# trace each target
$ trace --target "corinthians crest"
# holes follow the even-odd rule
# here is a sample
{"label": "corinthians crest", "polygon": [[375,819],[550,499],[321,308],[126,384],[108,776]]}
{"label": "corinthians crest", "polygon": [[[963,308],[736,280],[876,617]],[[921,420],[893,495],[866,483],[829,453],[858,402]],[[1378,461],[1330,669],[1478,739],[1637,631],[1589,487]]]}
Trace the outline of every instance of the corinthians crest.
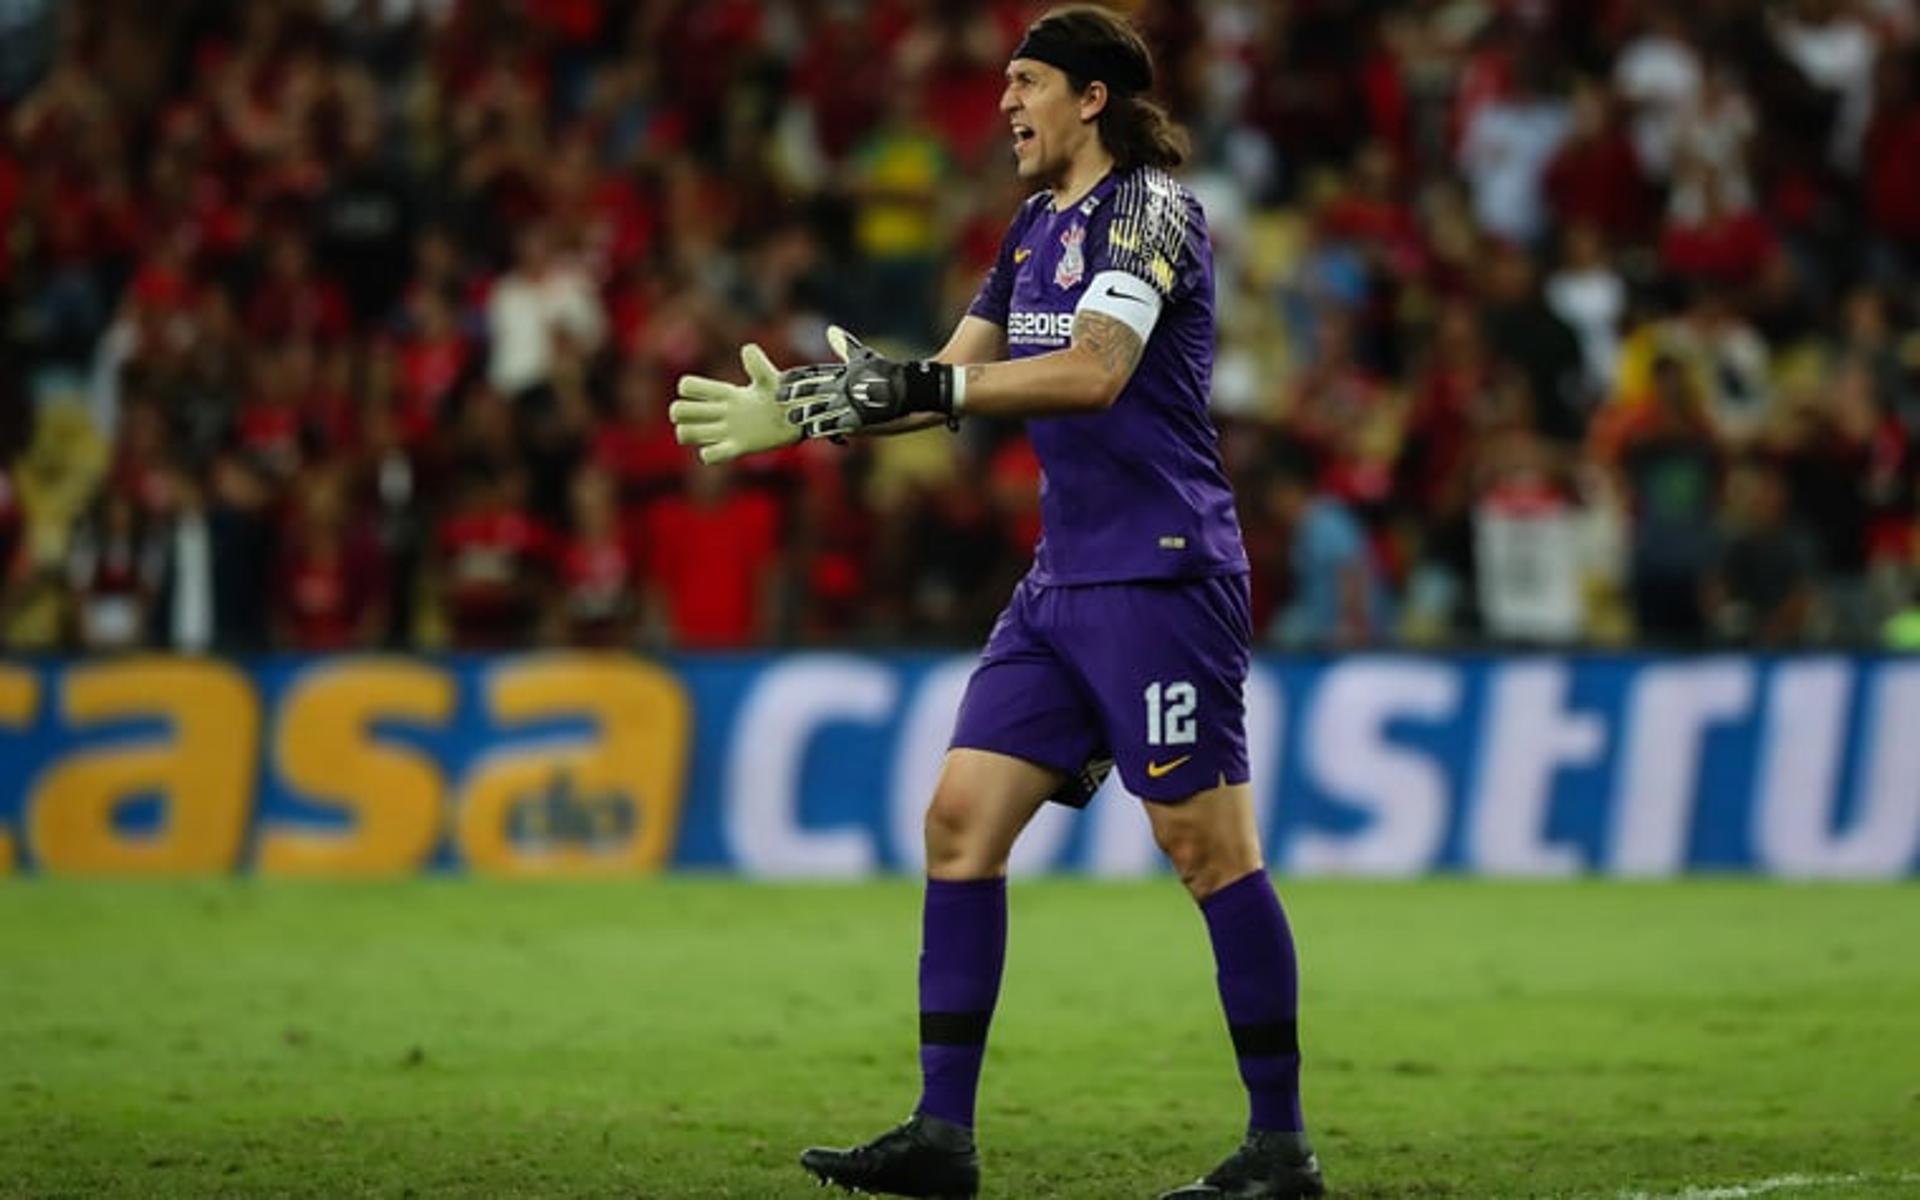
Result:
{"label": "corinthians crest", "polygon": [[1085,261],[1082,247],[1085,239],[1085,225],[1076,222],[1063,232],[1060,239],[1063,247],[1063,252],[1057,264],[1054,279],[1058,287],[1065,289],[1074,287],[1082,280],[1085,270]]}

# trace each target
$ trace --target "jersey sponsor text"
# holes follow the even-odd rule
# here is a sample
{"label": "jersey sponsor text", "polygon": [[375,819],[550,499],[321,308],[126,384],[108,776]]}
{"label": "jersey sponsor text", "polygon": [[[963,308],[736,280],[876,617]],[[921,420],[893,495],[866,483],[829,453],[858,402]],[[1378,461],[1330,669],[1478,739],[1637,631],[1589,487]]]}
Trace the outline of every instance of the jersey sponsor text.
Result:
{"label": "jersey sponsor text", "polygon": [[1038,312],[1014,311],[1009,313],[1006,328],[1009,341],[1027,344],[1063,344],[1071,338],[1074,315],[1073,311],[1057,312]]}

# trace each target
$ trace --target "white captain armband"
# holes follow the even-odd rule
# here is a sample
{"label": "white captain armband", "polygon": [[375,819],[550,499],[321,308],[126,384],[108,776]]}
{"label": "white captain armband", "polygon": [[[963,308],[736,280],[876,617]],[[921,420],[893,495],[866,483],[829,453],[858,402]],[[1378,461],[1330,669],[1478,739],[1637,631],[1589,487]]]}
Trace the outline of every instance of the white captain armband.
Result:
{"label": "white captain armband", "polygon": [[1163,301],[1159,291],[1153,285],[1126,271],[1107,270],[1093,276],[1075,309],[1076,315],[1083,312],[1096,312],[1117,320],[1134,331],[1144,345],[1151,333],[1162,310]]}

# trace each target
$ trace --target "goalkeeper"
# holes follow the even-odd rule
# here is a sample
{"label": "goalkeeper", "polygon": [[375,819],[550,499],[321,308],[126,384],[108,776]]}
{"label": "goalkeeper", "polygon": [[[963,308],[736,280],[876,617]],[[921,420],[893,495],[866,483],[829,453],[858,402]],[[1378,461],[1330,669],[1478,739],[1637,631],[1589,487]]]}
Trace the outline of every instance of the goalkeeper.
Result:
{"label": "goalkeeper", "polygon": [[1211,253],[1202,209],[1167,170],[1183,161],[1186,138],[1147,97],[1154,71],[1145,45],[1123,18],[1098,8],[1054,9],[1030,27],[1008,66],[1002,100],[1018,175],[1038,188],[1016,215],[978,295],[943,349],[931,361],[899,362],[875,354],[838,328],[829,337],[840,362],[778,372],[756,346],[745,347],[746,386],[687,376],[671,412],[678,436],[710,464],[812,438],[891,433],[970,418],[1025,420],[1044,471],[1041,537],[1032,567],[997,622],[965,693],[946,760],[925,819],[927,871],[919,977],[922,1095],[906,1123],[850,1150],[808,1149],[801,1164],[824,1181],[888,1195],[972,1198],[980,1185],[974,1138],[975,1094],[1002,972],[1007,930],[1006,871],[1013,842],[1045,802],[1084,805],[1112,765],[1146,806],[1155,836],[1202,912],[1216,958],[1218,988],[1251,1111],[1242,1145],[1202,1180],[1165,1194],[1167,1198],[1292,1198],[1323,1193],[1299,1106],[1295,952],[1287,923],[1262,861],[1249,783],[1242,690],[1250,662],[1249,566],[1207,408],[1215,330]]}

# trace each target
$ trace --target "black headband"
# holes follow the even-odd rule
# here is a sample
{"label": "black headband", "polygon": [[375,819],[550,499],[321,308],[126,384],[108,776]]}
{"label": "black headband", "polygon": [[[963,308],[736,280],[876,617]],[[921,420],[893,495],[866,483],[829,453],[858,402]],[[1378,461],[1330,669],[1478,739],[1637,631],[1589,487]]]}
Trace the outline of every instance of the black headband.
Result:
{"label": "black headband", "polygon": [[1053,24],[1042,22],[1031,27],[1011,57],[1015,59],[1026,58],[1046,63],[1085,81],[1100,80],[1118,94],[1144,92],[1153,84],[1150,64],[1116,44],[1089,45]]}

